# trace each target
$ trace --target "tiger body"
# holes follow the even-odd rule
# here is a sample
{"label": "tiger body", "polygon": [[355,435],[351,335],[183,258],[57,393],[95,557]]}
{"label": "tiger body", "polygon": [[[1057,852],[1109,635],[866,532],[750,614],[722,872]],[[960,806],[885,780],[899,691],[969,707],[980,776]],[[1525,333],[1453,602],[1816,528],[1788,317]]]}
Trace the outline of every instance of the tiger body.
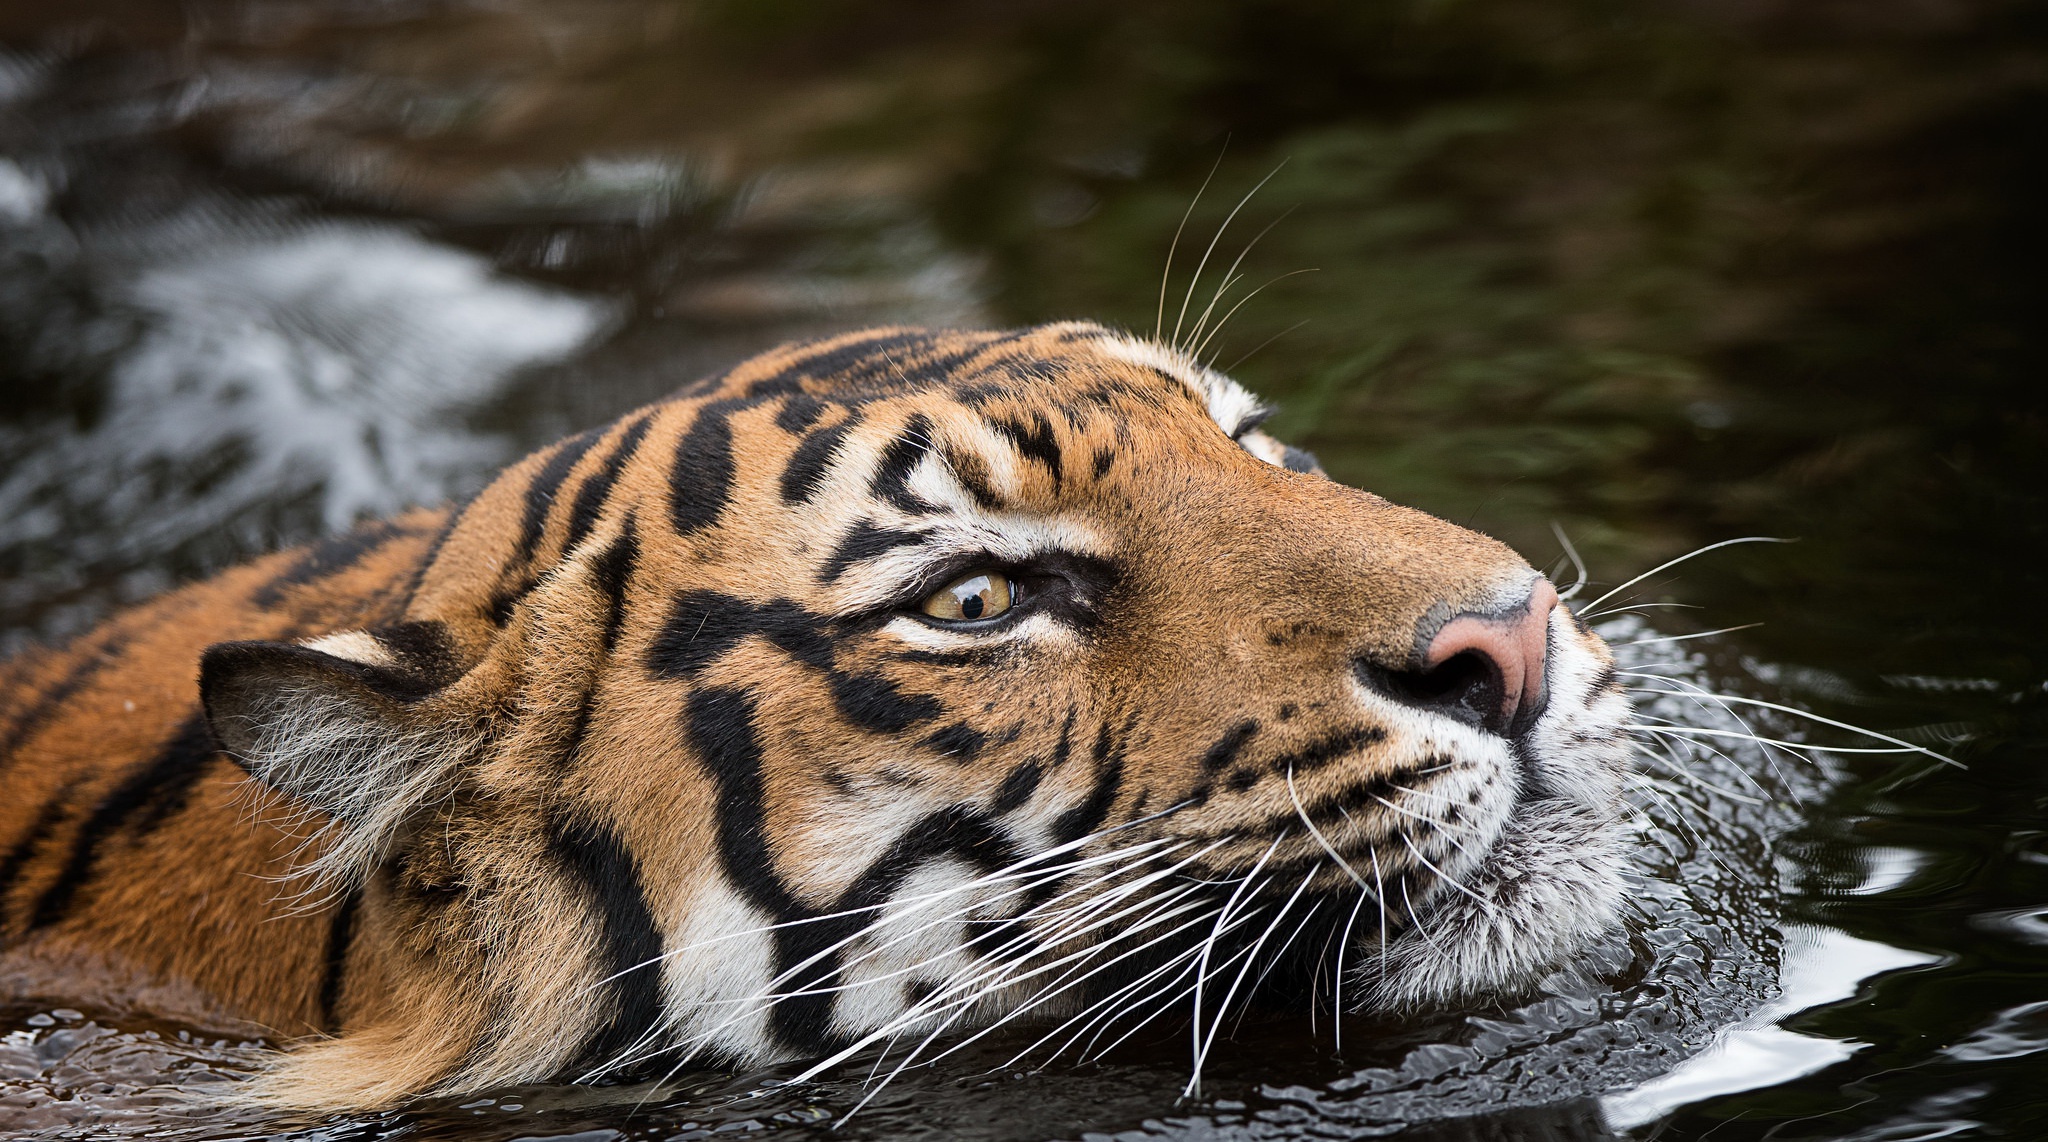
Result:
{"label": "tiger body", "polygon": [[[249,1091],[288,1105],[344,1109],[655,1065],[841,1056],[864,1045],[1022,1017],[1073,1021],[1206,987],[1212,1001],[1313,916],[1340,940],[1350,1005],[1398,1008],[1526,987],[1615,922],[1625,708],[1606,651],[1520,558],[1495,541],[1332,482],[1257,427],[1261,406],[1233,383],[1173,351],[1091,325],[1071,323],[1002,334],[875,330],[775,351],[521,461],[460,509],[420,512],[249,564],[120,615],[65,648],[26,655],[0,675],[0,985],[20,995],[90,1001],[301,1040]],[[1003,584],[1002,614],[934,619],[920,604],[965,581]]]}

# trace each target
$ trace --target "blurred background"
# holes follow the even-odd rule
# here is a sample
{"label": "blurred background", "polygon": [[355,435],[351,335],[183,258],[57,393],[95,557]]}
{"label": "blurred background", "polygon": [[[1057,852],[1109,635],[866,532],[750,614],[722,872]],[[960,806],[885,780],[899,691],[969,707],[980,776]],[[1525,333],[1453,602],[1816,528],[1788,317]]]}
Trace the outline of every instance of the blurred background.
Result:
{"label": "blurred background", "polygon": [[[2048,996],[2048,922],[1999,928],[1983,915],[2048,915],[2044,709],[2048,709],[2048,382],[2048,8],[2015,0],[1023,0],[941,3],[834,0],[13,0],[0,6],[0,651],[75,633],[115,607],[248,555],[475,488],[511,458],[785,339],[886,322],[989,326],[1083,316],[1142,330],[1230,311],[1203,354],[1283,406],[1275,430],[1319,454],[1335,477],[1497,535],[1567,580],[1561,531],[1605,588],[1708,542],[1759,534],[1799,541],[1721,550],[1654,579],[1629,599],[1669,634],[1760,623],[1720,646],[1803,701],[1959,754],[1972,768],[1929,777],[1870,767],[1809,828],[1813,850],[1906,852],[1907,874],[1865,892],[1812,892],[1809,914],[1947,957],[1953,969],[1841,1018],[1885,1050],[1752,1109],[1759,1130],[1826,1110],[1878,1128],[1924,1101],[1985,1083],[1977,1125],[2026,1121],[2033,1103],[1994,1077],[2039,1063],[2048,1019],[2034,1003],[2024,1048],[1945,1072],[1925,1061],[1998,1011]],[[1169,281],[1168,248],[1192,203]]]}

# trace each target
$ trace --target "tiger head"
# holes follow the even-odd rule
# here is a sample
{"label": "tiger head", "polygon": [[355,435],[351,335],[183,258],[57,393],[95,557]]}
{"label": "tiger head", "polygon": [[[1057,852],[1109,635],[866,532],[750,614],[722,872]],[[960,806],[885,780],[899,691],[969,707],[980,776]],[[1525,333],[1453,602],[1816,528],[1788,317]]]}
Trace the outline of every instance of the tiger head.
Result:
{"label": "tiger head", "polygon": [[396,625],[293,643],[223,643],[206,653],[201,684],[212,727],[229,752],[309,826],[304,872],[358,905],[342,986],[343,1035],[295,1052],[271,1081],[293,1102],[357,1106],[640,1065],[836,1057],[875,1042],[1025,1018],[1065,1025],[1148,1017],[1201,994],[1212,1012],[1246,1000],[1276,964],[1311,959],[1310,1001],[1386,1011],[1525,988],[1614,924],[1619,896],[1624,704],[1604,645],[1560,605],[1553,586],[1502,543],[1337,483],[1258,428],[1266,410],[1239,385],[1179,353],[1087,323],[997,334],[882,330],[783,348],[524,460],[454,515]]}

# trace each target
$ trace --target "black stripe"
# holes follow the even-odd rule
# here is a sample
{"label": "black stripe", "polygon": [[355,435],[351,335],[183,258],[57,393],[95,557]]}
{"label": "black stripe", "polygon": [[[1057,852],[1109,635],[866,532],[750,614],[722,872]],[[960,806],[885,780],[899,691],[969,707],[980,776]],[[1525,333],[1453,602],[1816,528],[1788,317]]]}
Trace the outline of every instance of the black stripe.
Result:
{"label": "black stripe", "polygon": [[1243,747],[1256,733],[1259,728],[1258,721],[1248,719],[1231,728],[1204,753],[1202,766],[1204,773],[1213,774],[1219,772],[1234,762]]}
{"label": "black stripe", "polygon": [[932,334],[922,331],[887,333],[870,333],[834,346],[820,345],[813,351],[795,360],[772,380],[801,375],[830,380],[844,384],[884,376],[893,371],[899,359],[891,356],[893,350],[928,346],[933,339]]}
{"label": "black stripe", "polygon": [[897,548],[920,544],[929,537],[923,532],[883,528],[866,519],[855,524],[835,547],[819,571],[819,582],[827,584],[835,582],[855,563],[876,557]]}
{"label": "black stripe", "polygon": [[700,590],[687,592],[677,598],[665,623],[647,648],[646,668],[658,677],[674,679],[692,678],[751,634],[761,634],[786,653],[809,666],[829,670],[833,660],[832,642],[823,631],[824,620],[783,599],[758,605],[717,592]]}
{"label": "black stripe", "polygon": [[407,534],[408,530],[390,522],[377,521],[322,540],[312,545],[286,570],[256,589],[250,596],[250,602],[256,609],[269,609],[281,603],[287,588],[308,584],[347,570],[394,538]]}
{"label": "black stripe", "polygon": [[[872,922],[872,910],[889,900],[915,872],[941,857],[958,857],[985,874],[1013,864],[1019,856],[989,817],[968,806],[956,805],[931,813],[912,825],[827,910],[840,916],[776,930],[777,975],[786,991],[806,991],[832,984],[842,970],[843,954],[833,949]],[[771,1029],[781,1043],[814,1049],[835,1047],[845,1041],[830,1028],[830,1013],[837,993],[828,991],[783,999],[771,1010]],[[967,941],[970,950],[982,943],[980,939]]]}
{"label": "black stripe", "polygon": [[871,495],[885,500],[907,514],[930,514],[936,507],[912,493],[907,486],[907,479],[916,466],[933,447],[932,423],[928,417],[920,413],[913,416],[894,440],[885,448],[870,485]]}
{"label": "black stripe", "polygon": [[606,1023],[589,1034],[580,1052],[583,1065],[594,1066],[613,1060],[643,1038],[663,1018],[659,983],[662,942],[645,895],[639,864],[613,827],[581,819],[549,820],[546,839],[550,853],[570,877],[579,896],[596,911],[599,924],[598,952],[594,966],[612,1013]]}
{"label": "black stripe", "polygon": [[1051,833],[1056,843],[1063,844],[1074,842],[1096,831],[1107,818],[1117,796],[1123,771],[1121,748],[1114,742],[1110,725],[1106,720],[1100,728],[1094,747],[1095,781],[1088,797],[1081,803],[1060,814],[1052,824]]}
{"label": "black stripe", "polygon": [[736,887],[751,902],[780,919],[804,914],[775,874],[763,824],[762,751],[753,721],[756,706],[750,695],[738,689],[711,687],[694,692],[688,699],[685,716],[686,732],[696,755],[718,789],[715,818],[721,861]]}
{"label": "black stripe", "polygon": [[1042,462],[1051,474],[1055,491],[1060,487],[1062,479],[1062,455],[1053,426],[1043,413],[1033,412],[1031,427],[1007,418],[991,418],[989,422],[994,429],[1008,439],[1022,457]]}
{"label": "black stripe", "polygon": [[14,759],[14,753],[63,708],[65,703],[93,679],[97,673],[119,659],[133,636],[124,632],[117,632],[99,647],[77,651],[77,660],[58,682],[36,698],[33,703],[15,717],[4,739],[0,739],[0,768]]}
{"label": "black stripe", "polygon": [[991,803],[991,812],[999,816],[1012,812],[1027,803],[1042,781],[1043,768],[1036,760],[1026,760],[1010,772],[998,789]]}
{"label": "black stripe", "polygon": [[792,435],[800,435],[819,419],[830,404],[807,393],[799,392],[790,396],[776,416],[775,423],[779,429]]}
{"label": "black stripe", "polygon": [[1301,749],[1278,756],[1268,765],[1272,772],[1310,772],[1327,765],[1332,761],[1361,748],[1381,742],[1386,738],[1385,730],[1376,726],[1363,726],[1340,730],[1316,739]]}
{"label": "black stripe", "polygon": [[[923,359],[895,357],[885,351],[871,353],[862,361],[848,370],[844,380],[855,385],[884,388],[891,391],[938,386],[963,379],[956,375],[962,366],[1002,343],[1016,338],[1017,334],[994,336],[983,334],[963,349],[938,354]],[[922,347],[928,350],[934,347],[927,338],[928,343]]]}
{"label": "black stripe", "polygon": [[837,424],[807,434],[792,452],[780,479],[780,495],[785,504],[793,505],[806,502],[820,490],[837,452],[848,433],[862,420],[856,411]]}
{"label": "black stripe", "polygon": [[367,632],[400,659],[408,672],[427,688],[436,689],[446,686],[460,676],[461,668],[445,623],[437,620],[421,620],[396,623],[371,629]]}
{"label": "black stripe", "polygon": [[1006,502],[989,481],[990,475],[983,458],[976,453],[948,447],[944,453],[944,459],[956,482],[969,493],[979,507],[986,511],[1001,511],[1007,506]]}
{"label": "black stripe", "polygon": [[955,723],[941,728],[925,738],[923,744],[946,756],[951,761],[957,764],[965,764],[974,760],[987,743],[988,735],[964,723]]}
{"label": "black stripe", "polygon": [[744,394],[713,401],[701,407],[688,430],[678,440],[671,472],[670,518],[677,533],[686,535],[715,525],[730,499],[736,470],[730,419],[736,413],[800,391],[798,379],[786,372],[751,382]]}
{"label": "black stripe", "polygon": [[548,458],[526,487],[519,541],[508,566],[525,567],[533,562],[550,511],[563,484],[579,461],[602,436],[604,428],[588,430],[563,442]]}
{"label": "black stripe", "polygon": [[[747,900],[784,924],[775,930],[776,976],[787,990],[800,990],[833,980],[842,968],[838,953],[827,950],[872,921],[865,909],[886,901],[914,871],[938,856],[957,855],[986,872],[1012,864],[1018,857],[989,817],[963,805],[930,814],[909,829],[824,913],[843,913],[827,919],[796,901],[776,872],[764,825],[763,751],[755,725],[756,701],[743,690],[713,687],[697,691],[689,697],[684,717],[686,734],[697,757],[717,788],[715,818],[720,860],[731,882]],[[786,998],[771,1009],[771,1030],[779,1041],[795,1049],[816,1051],[835,1045],[829,1022],[833,994]],[[816,963],[799,971],[797,966],[815,958]]]}
{"label": "black stripe", "polygon": [[615,651],[624,623],[627,589],[640,556],[636,518],[629,513],[620,535],[593,561],[592,572],[606,605],[606,617],[601,646],[607,655]]}
{"label": "black stripe", "polygon": [[1078,708],[1070,706],[1068,713],[1064,721],[1059,739],[1049,768],[1056,769],[1063,767],[1071,755],[1073,731],[1078,717]]}
{"label": "black stripe", "polygon": [[889,734],[901,733],[913,725],[935,718],[945,711],[938,698],[919,694],[904,695],[893,680],[874,674],[847,674],[834,671],[828,676],[833,697],[841,713],[857,725],[871,732]]}
{"label": "black stripe", "polygon": [[730,416],[748,403],[744,398],[728,398],[706,404],[677,443],[671,478],[671,522],[677,534],[689,534],[709,527],[718,520],[728,501],[735,472]]}
{"label": "black stripe", "polygon": [[404,602],[398,610],[401,614],[409,610],[426,576],[438,558],[449,538],[476,499],[476,495],[472,494],[450,509],[447,517],[411,574],[405,594]]}
{"label": "black stripe", "polygon": [[348,953],[352,943],[357,915],[361,902],[360,889],[349,892],[338,904],[331,919],[318,1002],[320,1026],[329,1032],[339,1032],[341,1028],[338,1017],[338,1007],[345,974]]}
{"label": "black stripe", "polygon": [[583,482],[572,504],[568,534],[563,550],[567,552],[574,551],[591,532],[624,466],[631,461],[650,426],[653,414],[648,411],[630,425],[601,467]]}
{"label": "black stripe", "polygon": [[146,832],[183,808],[191,790],[219,750],[202,712],[190,715],[152,761],[132,772],[101,799],[73,839],[71,851],[58,877],[42,891],[32,911],[29,926],[35,930],[64,919],[77,893],[91,875],[101,848],[109,836],[140,816],[139,826]]}
{"label": "black stripe", "polygon": [[36,856],[59,822],[68,815],[70,798],[80,783],[80,779],[74,777],[44,803],[30,827],[0,860],[0,901],[4,901],[26,864]]}

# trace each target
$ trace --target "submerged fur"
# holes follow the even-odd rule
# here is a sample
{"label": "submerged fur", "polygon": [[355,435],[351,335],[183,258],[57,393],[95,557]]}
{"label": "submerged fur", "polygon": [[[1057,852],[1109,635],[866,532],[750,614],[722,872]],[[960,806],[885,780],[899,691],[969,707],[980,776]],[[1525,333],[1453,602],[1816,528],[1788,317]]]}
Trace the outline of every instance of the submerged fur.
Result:
{"label": "submerged fur", "polygon": [[[1530,594],[1537,573],[1497,542],[1326,480],[1308,457],[1257,429],[1265,410],[1238,385],[1173,351],[1084,323],[996,334],[877,330],[779,349],[519,462],[466,506],[410,515],[245,566],[123,614],[78,641],[1,667],[0,982],[17,994],[131,1007],[300,1041],[245,1094],[292,1107],[358,1109],[518,1082],[586,1078],[683,1064],[841,1058],[883,1042],[927,1052],[997,1023],[1035,1024],[1049,1048],[1104,1038],[1186,1004],[1202,1026],[1260,994],[1393,1010],[1515,991],[1552,970],[1613,924],[1620,894],[1619,810],[1627,713],[1604,646],[1561,608],[1546,617],[1547,705],[1511,731],[1446,715],[1374,680],[1408,671],[1449,616],[1498,613]],[[1015,578],[1021,603],[979,626],[929,622],[917,600],[979,567]]]}

